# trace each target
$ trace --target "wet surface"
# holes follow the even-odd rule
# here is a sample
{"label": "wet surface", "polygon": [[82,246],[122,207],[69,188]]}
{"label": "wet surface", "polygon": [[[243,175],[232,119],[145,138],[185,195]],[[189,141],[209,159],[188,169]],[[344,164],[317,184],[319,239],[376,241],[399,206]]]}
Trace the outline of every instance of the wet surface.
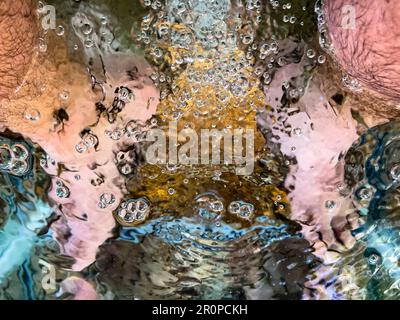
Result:
{"label": "wet surface", "polygon": [[[358,81],[337,64],[320,1],[232,1],[228,0],[154,1],[59,1],[38,2],[36,15],[40,25],[34,54],[22,85],[8,98],[1,101],[0,140],[0,299],[397,299],[399,291],[398,214],[400,163],[398,151],[399,124],[394,118],[363,102],[371,95]],[[215,147],[201,141],[203,129],[211,130],[210,139],[222,132],[226,140]],[[47,30],[42,22],[55,8],[56,26]],[[159,156],[152,162],[149,154]]]}

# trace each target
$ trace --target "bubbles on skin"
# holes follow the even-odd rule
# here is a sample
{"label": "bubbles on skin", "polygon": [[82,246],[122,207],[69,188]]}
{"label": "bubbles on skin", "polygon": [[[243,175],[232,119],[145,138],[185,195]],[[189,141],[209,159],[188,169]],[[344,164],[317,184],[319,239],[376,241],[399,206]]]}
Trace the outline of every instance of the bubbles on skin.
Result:
{"label": "bubbles on skin", "polygon": [[380,264],[381,260],[381,257],[377,254],[373,253],[375,254],[371,254],[368,258],[368,263],[371,265],[375,265],[373,266]]}
{"label": "bubbles on skin", "polygon": [[131,199],[122,202],[117,210],[117,215],[121,221],[123,225],[136,225],[141,223],[145,221],[150,213],[150,208],[151,210],[150,204],[146,198],[139,198],[137,199]]}
{"label": "bubbles on skin", "polygon": [[56,30],[56,34],[59,36],[63,36],[65,32],[65,30],[63,26],[61,25],[59,25]]}
{"label": "bubbles on skin", "polygon": [[27,174],[31,168],[31,161],[32,163],[31,155],[26,146],[22,144],[18,143],[7,143],[1,144],[1,137],[0,140],[0,171],[2,172],[9,173],[16,176],[23,176]]}
{"label": "bubbles on skin", "polygon": [[328,33],[326,21],[322,8],[323,2],[322,0],[316,0],[314,9],[317,16],[317,23],[319,34],[319,43],[322,48],[328,53],[332,53],[334,49],[330,38]]}
{"label": "bubbles on skin", "polygon": [[234,201],[229,204],[228,211],[232,214],[236,215],[241,218],[246,219],[251,219],[254,213],[254,206],[253,204],[242,201]]}
{"label": "bubbles on skin", "polygon": [[391,177],[394,181],[398,181],[400,178],[400,164],[395,164],[390,170],[390,175]]}
{"label": "bubbles on skin", "polygon": [[55,192],[57,197],[62,198],[69,198],[70,196],[70,192],[69,188],[65,185],[63,181],[59,180],[56,180],[56,188]]}

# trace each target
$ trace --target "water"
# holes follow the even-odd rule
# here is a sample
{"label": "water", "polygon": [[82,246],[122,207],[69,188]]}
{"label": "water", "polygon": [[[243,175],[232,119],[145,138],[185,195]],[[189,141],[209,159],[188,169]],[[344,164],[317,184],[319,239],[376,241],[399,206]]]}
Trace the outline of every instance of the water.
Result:
{"label": "water", "polygon": [[[56,29],[38,30],[36,50],[24,82],[8,102],[2,101],[0,131],[0,299],[11,299],[283,299],[397,299],[399,290],[398,212],[400,165],[398,150],[399,123],[373,119],[360,102],[366,94],[357,79],[340,69],[333,59],[334,53],[320,1],[307,0],[291,1],[216,0],[114,1],[104,0],[95,2],[53,0],[47,3],[56,9]],[[235,166],[241,158],[232,152],[236,144],[220,143],[216,146],[195,139],[186,145],[189,131],[201,137],[201,129],[213,130],[214,139],[221,132],[252,130],[254,141],[242,141],[243,153],[251,149],[251,172],[241,175]],[[177,160],[199,160],[151,163],[145,157],[152,146],[151,133],[167,131],[168,143],[158,148],[173,159],[175,148],[181,153]],[[210,163],[200,160],[220,153],[222,161]],[[176,122],[176,132],[168,125]]]}

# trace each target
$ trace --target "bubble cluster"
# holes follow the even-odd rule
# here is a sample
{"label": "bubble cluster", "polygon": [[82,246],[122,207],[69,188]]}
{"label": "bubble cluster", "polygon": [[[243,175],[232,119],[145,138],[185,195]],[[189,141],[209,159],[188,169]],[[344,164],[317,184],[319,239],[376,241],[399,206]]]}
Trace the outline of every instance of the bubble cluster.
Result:
{"label": "bubble cluster", "polygon": [[0,145],[0,171],[2,172],[9,173],[16,176],[22,176],[26,175],[29,171],[31,166],[31,156],[29,152],[27,147],[23,144],[19,143],[5,143]]}
{"label": "bubble cluster", "polygon": [[27,109],[24,113],[24,118],[28,120],[34,122],[38,121],[40,118],[40,114],[39,110],[35,109]]}
{"label": "bubble cluster", "polygon": [[125,225],[134,225],[142,223],[146,220],[150,213],[150,209],[151,209],[149,201],[145,198],[139,198],[137,199],[130,199],[122,202],[117,210],[117,216],[121,222]]}

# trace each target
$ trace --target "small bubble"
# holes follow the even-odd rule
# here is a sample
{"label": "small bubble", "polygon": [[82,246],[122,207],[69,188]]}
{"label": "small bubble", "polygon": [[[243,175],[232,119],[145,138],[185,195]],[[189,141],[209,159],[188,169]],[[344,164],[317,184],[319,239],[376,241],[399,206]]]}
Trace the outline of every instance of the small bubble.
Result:
{"label": "small bubble", "polygon": [[8,147],[4,146],[0,147],[0,170],[6,170],[10,167],[12,158],[12,154],[11,151]]}
{"label": "small bubble", "polygon": [[400,164],[395,164],[390,170],[390,175],[392,179],[396,181],[400,179]]}
{"label": "small bubble", "polygon": [[309,58],[311,59],[315,57],[316,53],[313,49],[308,49],[306,53],[308,58]]}
{"label": "small bubble", "polygon": [[335,208],[336,207],[336,203],[334,201],[330,200],[329,200],[325,202],[325,206],[327,209],[331,209],[330,210]]}
{"label": "small bubble", "polygon": [[30,121],[35,122],[39,120],[40,118],[40,112],[36,109],[28,109],[30,110],[26,110],[24,114],[25,119],[29,120]]}
{"label": "small bubble", "polygon": [[69,98],[69,92],[67,91],[61,91],[59,95],[60,99],[64,100],[68,100]]}
{"label": "small bubble", "polygon": [[81,154],[87,151],[87,147],[83,141],[80,141],[75,147],[76,151]]}
{"label": "small bubble", "polygon": [[61,180],[57,180],[56,183],[56,193],[57,197],[62,198],[68,198],[70,195],[70,191],[64,184]]}
{"label": "small bubble", "polygon": [[88,38],[86,39],[85,39],[84,43],[85,47],[90,48],[94,45],[94,43],[92,39]]}

